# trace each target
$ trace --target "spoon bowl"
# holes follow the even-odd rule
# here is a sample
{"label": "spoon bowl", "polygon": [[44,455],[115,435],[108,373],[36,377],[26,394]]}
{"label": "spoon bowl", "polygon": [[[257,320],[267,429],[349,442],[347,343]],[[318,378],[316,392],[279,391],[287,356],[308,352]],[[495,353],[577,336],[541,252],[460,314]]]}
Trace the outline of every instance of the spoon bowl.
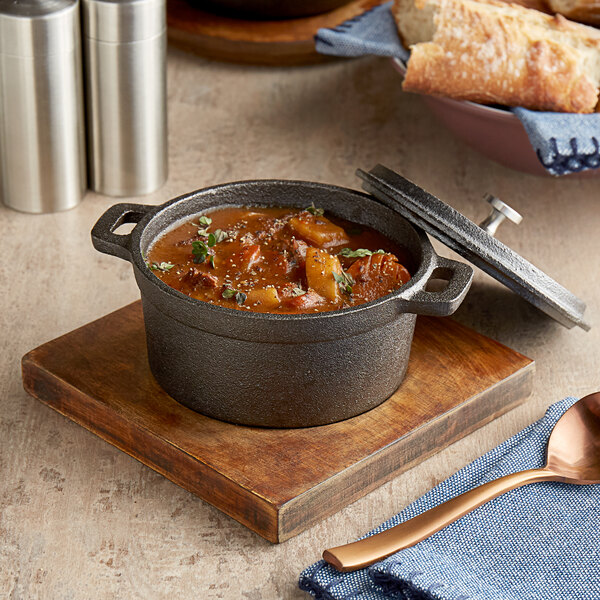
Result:
{"label": "spoon bowl", "polygon": [[554,473],[563,477],[563,482],[578,484],[591,484],[600,483],[600,393],[595,393],[581,399],[568,409],[556,424],[552,431],[548,442],[546,468]]}
{"label": "spoon bowl", "polygon": [[413,518],[387,530],[356,542],[326,550],[322,553],[324,560],[342,572],[352,571],[372,564],[396,552],[414,545],[432,535],[488,501],[508,491],[529,483],[551,481],[582,485],[600,484],[600,391],[580,399],[567,410],[554,426],[548,441],[546,455],[546,465],[542,468],[517,472],[486,483],[433,508]]}

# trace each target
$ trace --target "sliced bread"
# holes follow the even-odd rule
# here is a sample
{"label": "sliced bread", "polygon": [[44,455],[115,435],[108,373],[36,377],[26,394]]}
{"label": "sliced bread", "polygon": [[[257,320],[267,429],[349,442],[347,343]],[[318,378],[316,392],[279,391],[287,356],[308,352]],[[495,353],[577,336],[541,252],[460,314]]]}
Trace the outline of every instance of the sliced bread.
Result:
{"label": "sliced bread", "polygon": [[538,110],[587,113],[593,112],[598,102],[598,89],[600,85],[600,30],[571,22],[559,15],[551,16],[536,10],[492,0],[395,0],[394,13],[402,39],[412,49],[403,86],[405,90],[469,100],[481,103],[520,106]]}

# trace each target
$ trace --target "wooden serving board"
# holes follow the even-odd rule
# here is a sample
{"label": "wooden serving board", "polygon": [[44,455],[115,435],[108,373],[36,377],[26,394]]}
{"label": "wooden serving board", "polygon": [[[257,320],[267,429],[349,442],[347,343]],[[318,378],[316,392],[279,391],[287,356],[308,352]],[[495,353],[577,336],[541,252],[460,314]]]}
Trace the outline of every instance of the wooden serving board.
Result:
{"label": "wooden serving board", "polygon": [[319,28],[332,28],[361,14],[376,5],[380,4],[383,0],[351,0],[345,5],[324,14],[303,18],[267,21],[238,19],[216,14],[200,9],[188,0],[167,0],[167,18],[169,42],[173,45],[211,59],[250,64],[291,66],[315,63],[332,59],[316,52],[314,38]]}
{"label": "wooden serving board", "polygon": [[137,302],[41,346],[27,354],[22,361],[24,388],[33,396],[216,507],[272,542],[282,542],[348,505],[385,482],[525,400],[531,393],[534,361],[449,319],[418,317],[407,378],[391,399],[369,412],[340,423],[304,429],[266,429],[233,425],[202,416],[172,400],[156,383],[148,368],[141,303]]}

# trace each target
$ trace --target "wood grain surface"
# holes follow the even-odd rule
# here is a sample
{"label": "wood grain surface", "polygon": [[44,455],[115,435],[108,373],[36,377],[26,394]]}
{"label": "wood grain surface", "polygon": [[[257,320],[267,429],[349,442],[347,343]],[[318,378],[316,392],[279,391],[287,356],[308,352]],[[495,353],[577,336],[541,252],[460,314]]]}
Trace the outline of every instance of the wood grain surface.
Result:
{"label": "wood grain surface", "polygon": [[246,63],[258,65],[303,65],[327,61],[332,59],[317,53],[315,49],[314,37],[319,28],[332,28],[361,14],[366,10],[381,3],[381,0],[351,0],[345,5],[324,14],[294,19],[263,21],[232,18],[202,10],[187,0],[168,0],[168,33],[170,44],[209,58],[240,63]]}
{"label": "wood grain surface", "polygon": [[[273,545],[223,513],[37,401],[23,391],[20,362],[27,351],[136,300],[139,295],[130,264],[92,250],[89,231],[104,210],[122,200],[89,193],[79,207],[63,213],[33,216],[0,207],[0,548],[0,597],[18,600],[148,600],[309,600],[297,587],[299,571],[319,558],[322,550],[358,538],[465,465],[543,415],[547,406],[568,395],[582,396],[600,389],[600,254],[598,181],[533,177],[509,170],[475,153],[436,122],[418,96],[402,93],[399,79],[386,58],[365,58],[296,68],[252,67],[208,61],[171,48],[168,55],[169,179],[160,191],[130,201],[158,204],[189,191],[223,182],[257,178],[303,179],[360,188],[354,170],[384,164],[399,171],[479,223],[488,213],[482,195],[491,191],[525,216],[522,225],[503,224],[496,236],[587,302],[592,331],[566,330],[477,270],[471,291],[453,319],[534,359],[537,367],[531,399],[412,468],[285,543]],[[454,258],[454,254],[436,243],[438,253]]]}
{"label": "wood grain surface", "polygon": [[23,359],[23,385],[30,394],[228,514],[272,542],[283,542],[366,494],[391,478],[527,399],[533,386],[534,361],[449,319],[418,318],[407,376],[398,391],[385,403],[355,418],[325,426],[296,429],[273,429],[238,426],[205,417],[177,403],[158,386],[148,367],[141,303],[137,302],[31,351]]}

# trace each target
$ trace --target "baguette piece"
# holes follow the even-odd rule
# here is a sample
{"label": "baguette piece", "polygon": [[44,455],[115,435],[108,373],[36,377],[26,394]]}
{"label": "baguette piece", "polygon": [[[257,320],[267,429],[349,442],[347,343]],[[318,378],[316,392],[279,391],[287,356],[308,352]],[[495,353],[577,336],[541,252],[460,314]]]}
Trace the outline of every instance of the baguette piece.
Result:
{"label": "baguette piece", "polygon": [[600,0],[548,0],[548,7],[555,13],[561,14],[573,20],[592,25],[600,26]]}
{"label": "baguette piece", "polygon": [[444,96],[487,104],[498,104],[550,111],[587,113],[593,112],[598,102],[598,88],[600,84],[600,31],[569,21],[560,15],[550,16],[538,11],[493,0],[395,0],[394,13],[402,39],[412,48],[402,89],[409,91]]}

